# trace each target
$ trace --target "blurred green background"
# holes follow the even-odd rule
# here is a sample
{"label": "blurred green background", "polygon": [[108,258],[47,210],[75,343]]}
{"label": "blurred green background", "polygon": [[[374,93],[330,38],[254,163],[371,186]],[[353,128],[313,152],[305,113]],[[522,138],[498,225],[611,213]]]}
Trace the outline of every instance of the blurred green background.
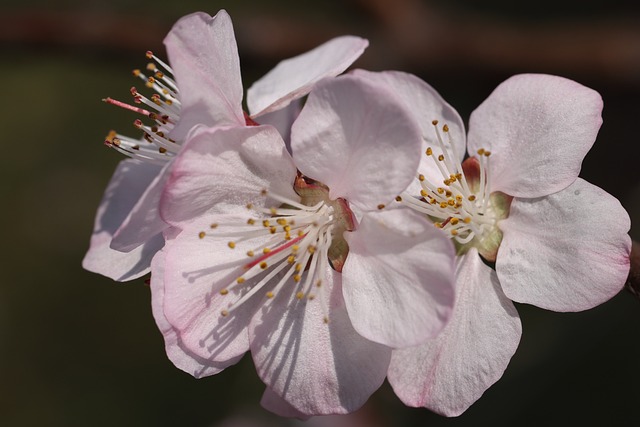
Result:
{"label": "blurred green background", "polygon": [[[132,115],[99,102],[107,96],[126,100],[135,81],[129,70],[145,65],[144,51],[151,48],[164,58],[161,40],[177,18],[198,9],[213,14],[225,7],[233,18],[243,67],[245,87],[284,58],[300,53],[334,36],[351,33],[371,39],[371,46],[356,65],[374,70],[397,69],[415,73],[433,85],[465,118],[504,79],[519,72],[543,72],[563,75],[598,90],[605,100],[604,123],[596,145],[586,158],[581,176],[618,197],[632,216],[634,239],[640,239],[640,182],[638,176],[640,88],[640,7],[600,1],[567,2],[546,0],[536,2],[445,0],[206,1],[186,0],[175,2],[80,0],[38,1],[4,0],[0,8],[0,140],[7,150],[0,158],[3,233],[2,278],[0,286],[0,426],[272,426],[301,424],[272,416],[258,406],[262,387],[249,358],[216,376],[197,381],[172,366],[165,356],[162,339],[151,316],[149,289],[142,280],[121,284],[82,270],[80,263],[88,246],[95,210],[120,155],[102,146],[103,138],[111,128],[136,136]],[[519,304],[524,330],[521,345],[503,378],[460,418],[446,419],[423,409],[404,408],[386,384],[363,409],[348,417],[317,417],[303,425],[362,426],[553,425],[629,425],[637,421],[640,398],[640,302],[625,291],[606,304],[584,313],[559,314]]]}

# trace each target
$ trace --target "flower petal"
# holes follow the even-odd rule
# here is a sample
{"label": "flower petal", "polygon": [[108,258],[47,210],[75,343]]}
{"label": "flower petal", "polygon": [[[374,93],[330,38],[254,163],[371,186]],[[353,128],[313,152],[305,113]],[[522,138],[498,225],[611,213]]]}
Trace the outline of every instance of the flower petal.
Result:
{"label": "flower petal", "polygon": [[[445,123],[449,127],[448,135],[441,132],[448,155],[461,163],[466,152],[466,136],[464,124],[457,111],[446,102],[435,89],[419,78],[411,74],[396,71],[374,72],[357,69],[350,74],[361,77],[380,85],[387,85],[389,90],[395,94],[404,104],[407,110],[411,111],[421,128],[424,140],[423,151],[428,147],[432,148],[434,159],[443,153],[439,146],[437,135],[432,121],[437,120],[440,130]],[[439,183],[444,179],[438,169],[434,167],[432,158],[422,155],[419,170],[430,182]],[[416,180],[414,189],[408,191],[412,194],[419,194],[421,188]],[[454,150],[450,149],[453,144]]]}
{"label": "flower petal", "polygon": [[517,348],[521,334],[521,324],[515,307],[503,293],[494,271],[484,265],[476,250],[472,249],[461,257],[457,269],[456,302],[451,320],[439,336],[426,344],[414,348],[394,350],[388,375],[388,379],[399,398],[407,405],[417,407],[423,406],[440,414],[448,416],[456,416],[462,413],[482,395],[484,391],[501,377]]}
{"label": "flower petal", "polygon": [[[168,240],[165,246],[164,281],[164,299],[162,309],[166,322],[176,331],[184,349],[193,355],[211,362],[229,364],[247,351],[249,347],[247,327],[259,301],[255,299],[240,305],[226,317],[222,315],[222,310],[230,310],[229,305],[238,300],[253,282],[248,281],[244,286],[236,286],[236,279],[244,273],[247,260],[246,250],[239,248],[232,250],[227,246],[228,238],[214,236],[218,230],[210,230],[210,224],[215,221],[224,224],[243,222],[247,219],[231,216],[206,216],[192,223],[174,239]],[[209,230],[210,234],[204,238],[199,237],[201,230]]]}
{"label": "flower petal", "polygon": [[269,125],[274,126],[278,131],[282,137],[289,153],[291,153],[291,127],[298,116],[302,108],[302,101],[299,99],[292,102],[286,107],[276,111],[264,115],[258,118],[260,124]]}
{"label": "flower petal", "polygon": [[[333,276],[335,280],[323,280],[327,285],[319,290],[329,293],[324,300],[320,295],[312,301],[298,300],[293,289],[295,283],[291,280],[273,299],[270,304],[257,312],[250,326],[251,351],[257,371],[260,377],[274,392],[302,414],[315,415],[352,412],[361,406],[374,391],[383,383],[390,357],[390,349],[362,338],[353,328],[344,306],[338,274],[328,269],[327,275]],[[327,324],[323,320],[325,315],[329,320]]]}
{"label": "flower petal", "polygon": [[109,183],[99,206],[95,221],[89,249],[82,262],[84,268],[90,271],[98,273],[119,281],[127,281],[140,277],[148,272],[151,259],[157,250],[163,246],[164,242],[160,233],[150,239],[143,245],[127,254],[110,248],[113,235],[127,216],[147,187],[158,174],[161,169],[157,166],[128,159],[120,162]]}
{"label": "flower petal", "polygon": [[330,199],[345,198],[354,206],[365,211],[375,209],[380,204],[386,204],[407,188],[415,176],[419,161],[422,141],[420,128],[401,102],[383,86],[378,86],[360,77],[345,75],[320,82],[311,94],[292,128],[292,149],[295,162],[302,174],[321,182],[330,188]]}
{"label": "flower petal", "polygon": [[265,189],[296,200],[297,196],[293,190],[293,184],[296,174],[296,169],[278,132],[271,126],[258,126],[242,128],[210,128],[192,134],[175,160],[175,164],[161,200],[161,214],[165,221],[179,227],[208,211],[225,213],[238,212],[247,213],[246,204],[265,205],[267,199],[260,192]]}
{"label": "flower petal", "polygon": [[515,301],[532,304],[547,309],[558,311],[576,311],[589,309],[608,300],[621,290],[628,275],[630,260],[631,240],[628,234],[630,223],[629,215],[615,198],[597,187],[579,178],[565,190],[546,197],[534,199],[513,199],[509,217],[498,224],[504,234],[496,262],[496,269],[505,294]]}
{"label": "flower petal", "polygon": [[477,150],[483,148],[492,152],[490,166],[493,185],[491,191],[500,191],[515,197],[538,197],[554,193],[567,187],[577,178],[583,159],[595,141],[601,122],[602,100],[599,94],[593,90],[565,78],[547,75],[524,74],[512,77],[501,84],[494,91],[471,115],[468,142],[469,155],[475,155]]}
{"label": "flower petal", "polygon": [[286,106],[293,100],[309,93],[315,83],[326,77],[336,76],[345,70],[361,55],[368,45],[368,41],[359,37],[351,36],[342,36],[330,40],[311,50],[298,56],[281,61],[278,65],[250,87],[247,93],[247,106],[253,118],[277,110]]}
{"label": "flower petal", "polygon": [[152,296],[152,311],[158,327],[164,338],[167,355],[169,359],[173,362],[175,366],[197,378],[213,375],[220,372],[227,367],[238,362],[242,356],[227,361],[223,363],[212,362],[197,355],[185,348],[179,337],[177,332],[166,319],[163,308],[164,304],[164,275],[165,251],[160,251],[154,258],[152,264],[151,290]]}
{"label": "flower petal", "polygon": [[455,252],[450,239],[426,221],[423,216],[404,208],[386,210],[365,215],[356,231],[344,234],[349,246],[349,252],[343,271],[343,293],[348,313],[356,331],[367,339],[395,348],[409,347],[422,343],[438,334],[446,323],[452,310],[454,295],[453,285]]}
{"label": "flower petal", "polygon": [[172,163],[168,162],[161,170],[140,196],[135,205],[115,233],[111,244],[111,248],[123,252],[128,252],[133,250],[163,232],[169,226],[160,218],[159,210],[160,198],[164,187],[169,176],[169,172]]}
{"label": "flower petal", "polygon": [[297,410],[274,392],[274,391],[267,387],[264,392],[260,404],[266,409],[280,416],[293,418],[294,417],[305,421],[311,417]]}
{"label": "flower petal", "polygon": [[226,11],[222,10],[213,17],[201,12],[190,14],[180,19],[173,27],[164,40],[168,56],[178,88],[181,105],[180,119],[169,136],[176,140],[182,140],[194,125],[201,124],[209,126],[220,125],[237,125],[244,126],[245,122],[242,107],[243,92],[237,48],[231,20]]}

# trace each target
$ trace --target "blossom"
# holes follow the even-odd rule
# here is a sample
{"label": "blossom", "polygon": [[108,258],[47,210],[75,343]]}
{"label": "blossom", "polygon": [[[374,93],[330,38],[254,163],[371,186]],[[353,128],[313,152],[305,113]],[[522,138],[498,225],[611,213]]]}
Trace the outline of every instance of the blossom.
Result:
{"label": "blossom", "polygon": [[292,101],[307,94],[316,82],[325,77],[338,75],[359,57],[368,44],[367,40],[352,36],[337,37],[306,53],[283,61],[249,88],[246,98],[251,116],[242,111],[243,90],[237,48],[230,16],[222,9],[215,17],[202,13],[196,13],[180,18],[164,40],[170,65],[163,62],[151,52],[147,52],[147,58],[154,61],[147,66],[148,72],[139,70],[133,72],[155,93],[148,98],[134,87],[130,89],[135,102],[131,105],[109,98],[104,101],[141,114],[153,121],[150,126],[137,119],[133,124],[145,134],[143,140],[132,139],[112,131],[104,143],[129,157],[119,164],[106,190],[97,213],[89,250],[83,261],[84,268],[121,281],[133,279],[148,272],[151,258],[165,244],[162,235],[168,228],[158,214],[159,199],[172,160],[179,151],[188,133],[197,125],[248,126],[259,122],[277,125],[283,134],[288,134],[293,112],[299,107],[294,104],[287,110]]}
{"label": "blossom", "polygon": [[[249,349],[258,374],[267,386],[262,405],[282,415],[345,413],[356,409],[384,382],[392,349],[417,345],[441,331],[449,316],[453,299],[453,250],[448,239],[409,210],[383,208],[410,184],[419,160],[421,137],[418,126],[394,94],[352,75],[318,82],[293,126],[290,155],[280,135],[271,126],[198,128],[189,138],[175,163],[161,199],[161,215],[175,232],[153,260],[151,282],[154,316],[165,338],[168,355],[177,366],[197,377],[213,374],[233,364]],[[423,263],[428,256],[434,264]]]}
{"label": "blossom", "polygon": [[400,197],[401,203],[420,213],[450,238],[456,250],[456,303],[451,320],[439,336],[423,345],[393,352],[388,378],[397,395],[408,405],[425,407],[448,416],[459,415],[478,399],[487,388],[500,378],[518,345],[521,334],[521,324],[513,301],[562,312],[585,310],[607,301],[621,289],[628,274],[631,243],[628,233],[630,221],[627,213],[613,196],[578,177],[582,160],[594,142],[601,123],[602,100],[598,93],[573,81],[550,75],[517,75],[502,83],[471,115],[466,147],[469,157],[463,162],[465,147],[464,126],[458,114],[430,86],[413,76],[400,73],[370,73],[357,70],[356,75],[386,86],[401,96],[421,122],[425,140],[425,153],[414,186]]}

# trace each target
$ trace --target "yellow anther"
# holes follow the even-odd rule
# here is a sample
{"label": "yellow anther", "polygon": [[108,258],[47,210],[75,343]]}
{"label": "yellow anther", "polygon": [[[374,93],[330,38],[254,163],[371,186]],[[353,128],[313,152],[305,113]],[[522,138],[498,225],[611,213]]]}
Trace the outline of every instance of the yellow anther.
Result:
{"label": "yellow anther", "polygon": [[449,128],[447,124],[443,125],[443,130],[444,132],[448,132],[449,130]]}
{"label": "yellow anther", "polygon": [[436,126],[438,124],[438,120],[432,120],[432,125]]}
{"label": "yellow anther", "polygon": [[303,230],[299,230],[297,234],[299,236],[297,237],[302,237],[304,235],[304,231]]}
{"label": "yellow anther", "polygon": [[224,317],[228,316],[229,312],[227,310],[223,310],[219,313]]}
{"label": "yellow anther", "polygon": [[434,225],[436,228],[443,228],[443,227],[442,223],[438,222],[435,222]]}
{"label": "yellow anther", "polygon": [[261,191],[261,195],[264,196],[266,196],[268,192],[266,189],[262,189]]}
{"label": "yellow anther", "polygon": [[231,241],[229,242],[228,243],[228,247],[232,249],[234,249],[236,246],[235,242]]}
{"label": "yellow anther", "polygon": [[421,182],[425,180],[425,176],[422,174],[421,173],[418,177],[419,181],[421,181]]}
{"label": "yellow anther", "polygon": [[491,154],[491,152],[486,150],[485,149],[484,155],[485,157],[489,157]]}
{"label": "yellow anther", "polygon": [[269,300],[270,299],[274,297],[274,293],[272,291],[268,291],[266,294],[266,296]]}
{"label": "yellow anther", "polygon": [[264,268],[265,270],[268,266],[267,262],[264,261],[259,264],[260,268],[264,270]]}
{"label": "yellow anther", "polygon": [[380,204],[376,207],[380,210],[381,210],[385,208],[385,205],[384,204]]}
{"label": "yellow anther", "polygon": [[438,195],[439,194],[443,194],[445,192],[444,188],[439,187],[440,188],[437,188]]}
{"label": "yellow anther", "polygon": [[461,180],[463,176],[461,173],[459,173],[455,175],[457,180]]}
{"label": "yellow anther", "polygon": [[458,224],[459,223],[459,219],[457,218],[452,218],[450,221],[451,224],[454,225]]}
{"label": "yellow anther", "polygon": [[141,73],[142,72],[138,69],[134,69],[132,72],[135,77],[139,77]]}
{"label": "yellow anther", "polygon": [[262,254],[266,254],[265,255],[271,252],[271,249],[267,247],[265,247],[262,252],[264,253]]}
{"label": "yellow anther", "polygon": [[248,251],[247,252],[247,256],[249,257],[253,257],[255,255],[254,251],[250,251],[252,250]]}
{"label": "yellow anther", "polygon": [[472,221],[471,217],[465,217],[463,220],[464,223],[467,224],[471,223],[471,219]]}
{"label": "yellow anther", "polygon": [[451,235],[455,236],[458,235],[458,231],[456,229],[452,229],[451,231]]}
{"label": "yellow anther", "polygon": [[294,254],[299,250],[299,246],[297,245],[293,245],[291,248],[292,253],[294,253]]}
{"label": "yellow anther", "polygon": [[277,213],[277,209],[275,207],[271,207],[270,209],[270,213],[273,215],[276,215]]}
{"label": "yellow anther", "polygon": [[284,230],[287,234],[288,233],[291,231],[291,226],[287,225],[286,224],[283,228],[283,232]]}
{"label": "yellow anther", "polygon": [[297,283],[301,281],[301,275],[297,274],[296,273],[293,277],[293,280]]}
{"label": "yellow anther", "polygon": [[322,280],[320,279],[318,279],[316,283],[316,287],[321,287],[322,285]]}
{"label": "yellow anther", "polygon": [[310,254],[314,254],[316,250],[316,247],[312,245],[309,245],[307,250]]}
{"label": "yellow anther", "polygon": [[287,225],[287,223],[286,219],[282,218],[279,218],[276,220],[277,224],[278,224],[282,226]]}
{"label": "yellow anther", "polygon": [[247,220],[247,224],[249,225],[253,225],[255,224],[255,220],[251,218]]}
{"label": "yellow anther", "polygon": [[211,229],[214,229],[218,227],[218,224],[216,223],[212,223],[210,226]]}
{"label": "yellow anther", "polygon": [[428,194],[423,188],[422,190],[421,188],[420,193],[422,197],[427,197],[428,195]]}
{"label": "yellow anther", "polygon": [[450,198],[447,200],[447,204],[450,206],[454,206],[455,204],[455,200]]}
{"label": "yellow anther", "polygon": [[440,202],[440,207],[444,209],[445,207],[446,209],[448,205],[447,202]]}
{"label": "yellow anther", "polygon": [[270,227],[270,232],[271,234],[275,234],[277,231],[276,227],[272,227],[274,226]]}
{"label": "yellow anther", "polygon": [[445,197],[450,197],[452,196],[452,192],[450,190],[446,190],[445,195],[447,196]]}
{"label": "yellow anther", "polygon": [[247,209],[249,210],[253,209],[253,205],[252,203],[248,203],[246,206]]}
{"label": "yellow anther", "polygon": [[461,202],[463,199],[462,195],[459,194],[455,196],[456,201]]}
{"label": "yellow anther", "polygon": [[429,146],[426,150],[426,154],[427,156],[431,156],[433,153],[431,146],[430,148]]}
{"label": "yellow anther", "polygon": [[225,288],[225,289],[220,290],[220,294],[223,295],[227,295],[229,291],[227,291],[229,290]]}
{"label": "yellow anther", "polygon": [[291,255],[287,258],[287,262],[290,264],[293,264],[295,261],[295,257],[292,255]]}
{"label": "yellow anther", "polygon": [[477,154],[481,156],[484,155],[485,151],[483,148],[481,148],[477,150]]}
{"label": "yellow anther", "polygon": [[299,263],[295,265],[295,270],[296,272],[300,272],[302,268],[302,265]]}
{"label": "yellow anther", "polygon": [[158,149],[159,153],[163,154],[167,152],[167,149],[163,147],[159,147]]}
{"label": "yellow anther", "polygon": [[468,200],[470,201],[474,201],[476,200],[476,196],[472,194],[473,195],[468,196]]}
{"label": "yellow anther", "polygon": [[240,277],[236,279],[236,282],[239,284],[241,284],[245,282],[245,278],[244,277]]}
{"label": "yellow anther", "polygon": [[164,74],[160,71],[156,71],[155,76],[158,79],[162,79],[164,76]]}
{"label": "yellow anther", "polygon": [[269,220],[263,220],[263,223],[262,221],[263,226],[268,228],[269,227],[272,225],[270,224]]}
{"label": "yellow anther", "polygon": [[401,202],[402,201],[402,197],[401,196],[398,196],[394,199],[398,202]]}
{"label": "yellow anther", "polygon": [[442,182],[447,186],[449,186],[452,182],[451,180],[447,179]]}
{"label": "yellow anther", "polygon": [[304,293],[302,292],[298,292],[296,293],[296,297],[299,301],[300,300],[304,297]]}
{"label": "yellow anther", "polygon": [[438,156],[438,160],[440,161],[443,161],[444,160],[444,156],[445,155],[441,154]]}
{"label": "yellow anther", "polygon": [[286,240],[291,240],[291,236],[289,232],[286,232],[284,238]]}
{"label": "yellow anther", "polygon": [[207,234],[203,231],[200,231],[198,235],[200,239],[203,239],[206,235]]}

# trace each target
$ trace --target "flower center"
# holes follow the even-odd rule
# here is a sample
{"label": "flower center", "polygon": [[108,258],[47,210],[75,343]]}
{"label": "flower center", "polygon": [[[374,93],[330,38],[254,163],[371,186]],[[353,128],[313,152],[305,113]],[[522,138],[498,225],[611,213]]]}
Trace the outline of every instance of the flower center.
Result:
{"label": "flower center", "polygon": [[[248,260],[237,279],[220,290],[221,295],[242,295],[221,312],[221,316],[226,316],[258,292],[264,292],[266,299],[272,299],[292,279],[295,285],[292,290],[298,300],[314,300],[319,293],[325,312],[324,322],[328,321],[322,278],[328,265],[340,273],[348,253],[348,246],[343,236],[344,231],[352,231],[355,227],[355,220],[346,200],[342,199],[330,200],[328,196],[328,187],[299,175],[296,179],[294,189],[301,199],[297,201],[263,190],[262,195],[267,196],[281,204],[276,208],[259,208],[250,204],[246,207],[255,214],[244,222],[238,223],[211,224],[211,230],[198,233],[201,239],[209,236],[218,238],[229,237],[228,247],[233,250],[245,250]],[[244,288],[232,293],[232,288]]]}
{"label": "flower center", "polygon": [[[419,197],[404,192],[397,200],[409,207],[428,216],[435,226],[447,233],[454,242],[460,256],[474,246],[486,260],[491,262],[495,261],[497,253],[502,237],[502,233],[497,224],[500,219],[507,218],[512,197],[500,192],[491,192],[491,180],[488,166],[491,153],[483,149],[478,150],[477,157],[470,157],[460,164],[458,154],[452,141],[447,124],[442,127],[442,134],[438,127],[438,120],[432,121],[436,135],[437,147],[441,153],[436,156],[432,147],[427,148],[426,155],[431,159],[442,179],[441,183],[429,181],[422,173],[417,176],[421,188]],[[447,144],[445,145],[443,134],[447,136]]]}

